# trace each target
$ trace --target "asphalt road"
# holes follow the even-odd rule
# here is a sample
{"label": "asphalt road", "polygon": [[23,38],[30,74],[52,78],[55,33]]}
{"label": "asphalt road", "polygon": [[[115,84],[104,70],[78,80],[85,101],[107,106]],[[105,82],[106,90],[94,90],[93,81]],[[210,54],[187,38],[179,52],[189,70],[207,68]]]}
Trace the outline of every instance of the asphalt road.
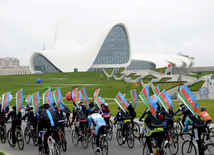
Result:
{"label": "asphalt road", "polygon": [[[135,144],[133,148],[131,149],[125,144],[121,146],[118,145],[116,138],[116,130],[114,127],[114,130],[113,137],[111,141],[108,141],[109,147],[109,155],[114,155],[118,154],[125,155],[142,155],[143,146],[142,145],[136,138],[135,140]],[[7,141],[5,142],[7,143],[1,143],[0,141],[0,152],[2,150],[10,154],[15,155],[38,155],[38,147],[34,146],[32,140],[31,140],[29,144],[24,143],[24,148],[22,151],[18,149],[18,146],[13,147],[15,148],[10,147]],[[65,152],[62,151],[62,149],[60,149],[62,155],[71,155],[69,154],[76,155],[86,155],[84,154],[90,155],[94,155],[94,153],[92,149],[91,142],[89,145],[87,149],[84,149],[79,141],[78,146],[74,146],[71,140],[71,132],[69,132],[66,130],[65,129],[67,144],[67,151]],[[181,139],[179,139],[179,150],[178,155],[182,154],[181,153],[181,147],[183,140]],[[22,128],[22,132],[23,132],[26,126],[25,123],[23,123]],[[170,154],[170,153],[168,149],[164,150],[166,151],[167,155]],[[11,124],[7,124],[7,130],[9,129]]]}

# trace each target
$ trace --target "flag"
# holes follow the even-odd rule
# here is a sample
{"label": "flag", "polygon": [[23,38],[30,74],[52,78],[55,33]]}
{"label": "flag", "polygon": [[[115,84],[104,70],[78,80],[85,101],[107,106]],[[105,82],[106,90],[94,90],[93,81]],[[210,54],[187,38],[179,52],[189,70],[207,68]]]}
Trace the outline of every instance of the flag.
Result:
{"label": "flag", "polygon": [[122,94],[125,98],[126,94],[126,93],[122,93]]}
{"label": "flag", "polygon": [[86,91],[85,87],[84,89],[83,87],[80,91],[83,98],[83,102],[84,102],[87,109],[89,105],[87,104],[89,104],[88,97]]}
{"label": "flag", "polygon": [[51,90],[51,87],[49,87],[43,94],[43,104],[48,103],[50,106],[52,111],[55,111],[55,108],[53,106],[53,102]]}
{"label": "flag", "polygon": [[93,96],[93,101],[94,103],[99,93],[100,89],[101,88],[97,88],[94,93]]}
{"label": "flag", "polygon": [[55,101],[58,101],[56,102],[55,102],[57,106],[59,112],[60,111],[64,110],[64,107],[62,103],[62,97],[61,93],[60,88],[58,88],[54,91],[54,95]]}
{"label": "flag", "polygon": [[168,110],[169,112],[169,109],[173,110],[174,109],[173,106],[172,100],[170,96],[167,94],[165,90],[163,90],[158,96],[158,98],[160,102],[167,112]]}
{"label": "flag", "polygon": [[157,86],[153,89],[153,92],[157,95],[161,94],[160,93],[160,90],[159,85]]}
{"label": "flag", "polygon": [[176,81],[182,81],[182,74],[181,74],[178,76],[178,80]]}
{"label": "flag", "polygon": [[78,91],[78,101],[79,103],[82,99],[82,96],[80,91]]}
{"label": "flag", "polygon": [[137,106],[137,94],[136,89],[134,89],[130,91],[131,96],[133,105],[134,108],[138,107]]}
{"label": "flag", "polygon": [[128,103],[124,97],[121,92],[119,92],[116,97],[115,100],[124,112],[126,111],[126,110],[130,104]]}
{"label": "flag", "polygon": [[180,92],[178,94],[179,97],[191,111],[193,114],[197,116],[198,114],[198,105],[199,105],[196,101],[197,98],[196,97],[189,89],[186,85],[184,85]]}
{"label": "flag", "polygon": [[179,91],[181,91],[182,87],[183,89],[184,84],[183,84],[179,86]]}
{"label": "flag", "polygon": [[39,92],[36,92],[38,93],[33,93],[35,94],[31,95],[33,108],[34,112],[34,114],[35,116],[37,112],[38,114],[40,101],[39,94]]}
{"label": "flag", "polygon": [[16,94],[16,113],[17,115],[19,111],[25,107],[22,106],[23,98],[23,89],[20,89]]}
{"label": "flag", "polygon": [[12,92],[6,92],[8,93],[4,93],[2,96],[2,110],[9,106],[10,99],[11,93]]}
{"label": "flag", "polygon": [[139,95],[140,97],[143,101],[149,110],[154,114],[156,112],[158,105],[153,101],[149,95],[149,91],[148,86],[147,84],[142,91],[141,91]]}
{"label": "flag", "polygon": [[162,106],[163,105],[159,104],[157,95],[155,94],[151,96],[152,101],[157,104],[157,102],[160,106],[161,108]]}
{"label": "flag", "polygon": [[29,94],[25,100],[28,105],[31,105],[31,95]]}
{"label": "flag", "polygon": [[72,95],[72,99],[73,101],[76,105],[78,108],[78,94],[77,96],[78,91],[78,87],[74,87],[71,94]]}
{"label": "flag", "polygon": [[99,97],[96,98],[95,102],[99,108],[101,108],[101,104],[104,104],[105,103],[103,99],[99,96]]}

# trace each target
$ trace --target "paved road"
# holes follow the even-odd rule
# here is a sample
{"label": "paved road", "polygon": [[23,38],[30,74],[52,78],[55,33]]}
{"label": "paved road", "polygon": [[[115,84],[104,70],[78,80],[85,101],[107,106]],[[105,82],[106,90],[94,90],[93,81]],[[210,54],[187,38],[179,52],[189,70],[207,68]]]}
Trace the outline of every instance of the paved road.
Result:
{"label": "paved road", "polygon": [[[121,146],[118,145],[115,134],[116,130],[114,128],[114,132],[113,139],[108,143],[109,145],[109,155],[114,155],[118,154],[127,155],[142,155],[143,146],[142,145],[136,138],[135,143],[135,144],[133,149],[129,149],[127,145],[126,144]],[[28,144],[25,143],[24,149],[22,151],[18,149],[18,147],[13,148],[9,146],[8,142],[4,143],[4,144],[0,142],[0,153],[2,149],[3,150],[8,153],[14,155],[38,155],[38,147],[36,147],[34,146],[32,141]],[[68,143],[67,146],[67,151],[65,152],[64,153],[61,149],[61,154],[64,155],[71,155],[69,154],[76,155],[86,155],[84,154],[90,155],[94,155],[91,145],[91,142],[89,145],[87,149],[83,149],[81,143],[78,144],[78,146],[73,146],[73,144],[71,140],[71,132],[68,132],[66,129],[66,138]],[[181,147],[182,141],[180,138],[179,143],[179,151],[178,155],[182,154],[181,153]],[[22,131],[24,131],[25,126],[27,125],[23,124],[22,127]],[[7,125],[7,129],[9,129],[10,125],[11,124]],[[170,154],[167,148],[166,153],[169,154]]]}

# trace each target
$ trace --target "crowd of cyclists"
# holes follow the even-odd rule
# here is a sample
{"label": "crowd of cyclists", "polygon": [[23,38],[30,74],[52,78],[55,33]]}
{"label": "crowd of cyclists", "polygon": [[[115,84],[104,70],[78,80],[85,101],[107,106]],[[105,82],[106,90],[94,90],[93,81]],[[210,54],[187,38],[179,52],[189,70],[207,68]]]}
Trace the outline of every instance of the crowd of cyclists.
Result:
{"label": "crowd of cyclists", "polygon": [[[85,131],[89,141],[92,134],[92,130],[94,130],[94,134],[96,141],[96,154],[101,152],[100,143],[100,137],[108,134],[108,128],[111,128],[110,132],[113,132],[113,127],[111,124],[109,104],[105,103],[101,104],[101,108],[92,102],[89,105],[88,110],[81,101],[78,103],[73,103],[73,111],[71,112],[69,108],[63,104],[64,110],[59,111],[55,103],[53,104],[55,111],[51,110],[50,105],[47,103],[40,106],[39,111],[35,117],[32,106],[26,105],[24,114],[16,111],[16,105],[12,106],[12,111],[10,111],[8,107],[2,110],[1,105],[0,106],[0,125],[5,128],[4,134],[6,138],[6,124],[11,118],[11,123],[12,137],[7,137],[8,138],[12,138],[11,148],[16,146],[16,131],[17,126],[21,130],[22,119],[23,120],[27,119],[27,124],[33,127],[34,138],[38,145],[38,152],[45,148],[44,155],[49,155],[49,147],[47,141],[48,137],[52,135],[55,130],[57,134],[59,130],[65,135],[65,127],[71,128],[72,125],[75,125],[74,129],[77,135],[77,141],[81,141],[82,138],[80,130]],[[158,107],[154,114],[147,108],[139,119],[143,124],[140,129],[135,130],[134,124],[136,124],[135,120],[136,114],[135,110],[130,101],[126,112],[118,105],[118,110],[113,123],[117,129],[116,138],[122,140],[120,145],[127,143],[129,143],[129,136],[127,136],[127,131],[131,131],[134,136],[134,132],[137,132],[136,138],[139,140],[145,137],[145,146],[149,147],[147,151],[143,150],[143,154],[153,155],[159,151],[159,155],[163,150],[163,146],[165,149],[169,145],[171,140],[169,135],[172,130],[176,133],[177,136],[181,136],[191,131],[197,143],[199,155],[204,155],[204,149],[201,147],[202,133],[206,133],[206,139],[210,139],[210,133],[209,126],[212,120],[212,119],[206,111],[204,106],[200,107],[201,113],[196,117],[182,102],[179,104],[180,108],[175,112],[171,109],[167,111],[157,103]],[[174,119],[178,113],[183,113],[182,126],[183,126],[182,130],[178,132],[174,124]],[[56,143],[60,143],[60,135],[55,134],[54,138]],[[156,141],[156,150],[153,149],[153,141]],[[44,135],[40,133],[44,131]],[[172,154],[177,154],[177,151]],[[73,113],[72,117],[69,116]]]}

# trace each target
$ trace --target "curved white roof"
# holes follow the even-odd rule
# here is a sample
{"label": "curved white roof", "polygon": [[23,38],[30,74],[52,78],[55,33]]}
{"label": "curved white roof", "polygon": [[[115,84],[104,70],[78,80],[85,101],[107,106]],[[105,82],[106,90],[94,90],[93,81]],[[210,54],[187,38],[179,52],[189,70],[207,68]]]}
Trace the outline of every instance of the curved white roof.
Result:
{"label": "curved white roof", "polygon": [[[56,29],[55,34],[53,49],[51,50],[39,50],[33,53],[30,58],[29,65],[32,73],[36,72],[34,69],[33,62],[34,58],[39,54],[43,56],[51,62],[58,69],[63,72],[73,72],[75,68],[78,68],[78,71],[86,71],[90,68],[111,68],[128,67],[132,60],[147,61],[152,62],[156,64],[156,68],[161,68],[166,66],[170,63],[175,65],[177,67],[189,67],[194,65],[194,61],[186,57],[177,55],[165,54],[131,54],[131,47],[129,34],[126,26],[122,23],[113,23],[107,26],[102,30],[93,38],[89,42],[82,46],[79,45],[74,38],[72,38],[68,29],[63,22],[59,22]],[[107,36],[113,27],[117,26],[118,25],[123,27],[126,33],[128,39],[130,56],[128,62],[124,64],[102,64],[104,65],[98,64],[93,64]]]}
{"label": "curved white roof", "polygon": [[78,71],[86,71],[90,68],[100,68],[121,67],[121,64],[116,64],[96,65],[92,65],[97,56],[100,49],[108,34],[113,27],[119,25],[123,27],[126,33],[128,39],[129,45],[129,52],[130,57],[128,62],[124,64],[122,64],[122,66],[127,67],[131,62],[131,48],[129,36],[128,31],[126,27],[123,23],[114,23],[107,26],[91,40],[86,44],[83,46],[81,46],[69,35],[68,30],[62,22],[57,23],[57,28],[55,34],[55,38],[53,48],[53,50],[40,50],[33,53],[30,58],[30,65],[31,72],[34,72],[33,61],[36,55],[40,54],[46,58],[60,70],[63,72],[70,72],[74,71],[74,68],[78,68]]}

